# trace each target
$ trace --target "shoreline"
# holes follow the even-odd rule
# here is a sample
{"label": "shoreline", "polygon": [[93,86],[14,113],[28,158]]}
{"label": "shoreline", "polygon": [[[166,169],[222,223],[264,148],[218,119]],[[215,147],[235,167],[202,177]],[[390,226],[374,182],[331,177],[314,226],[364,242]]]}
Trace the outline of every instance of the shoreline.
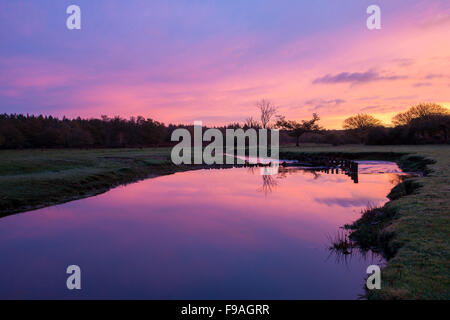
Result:
{"label": "shoreline", "polygon": [[[450,146],[443,145],[433,146],[340,146],[336,147],[315,145],[297,148],[283,148],[280,152],[280,156],[304,154],[339,157],[354,160],[375,160],[396,162],[402,171],[423,172],[423,176],[409,178],[393,187],[389,195],[389,201],[380,209],[388,213],[382,223],[381,233],[389,235],[381,246],[387,246],[393,253],[382,270],[382,289],[368,292],[367,299],[448,299],[450,257],[448,236],[450,229],[448,213],[450,212],[450,196],[448,187],[449,161],[447,154],[450,150]],[[120,185],[124,185],[146,179],[184,171],[208,168],[212,166],[175,166],[167,161],[170,152],[166,149],[155,149],[62,150],[28,150],[0,151],[0,163],[0,207],[1,217],[98,195]],[[6,199],[4,193],[17,198]],[[362,221],[363,216],[352,224]],[[10,207],[5,210],[5,205]]]}

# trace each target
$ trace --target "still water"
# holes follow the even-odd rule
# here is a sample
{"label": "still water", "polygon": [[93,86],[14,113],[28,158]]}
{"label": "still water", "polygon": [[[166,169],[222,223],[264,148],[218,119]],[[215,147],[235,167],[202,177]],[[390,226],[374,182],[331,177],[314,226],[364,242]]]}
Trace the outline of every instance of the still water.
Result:
{"label": "still water", "polygon": [[[342,259],[329,251],[329,237],[334,236],[342,225],[353,222],[367,205],[380,205],[387,201],[386,195],[398,181],[401,172],[393,162],[362,162],[359,167],[358,184],[344,174],[331,174],[284,167],[276,176],[261,176],[259,169],[238,168],[218,170],[197,170],[149,179],[117,188],[98,196],[16,215],[0,219],[0,298],[43,298],[208,299],[356,299],[364,290],[367,265],[384,263],[377,255],[362,256],[357,254]],[[68,290],[66,286],[66,267],[77,264],[81,269],[81,290]]]}

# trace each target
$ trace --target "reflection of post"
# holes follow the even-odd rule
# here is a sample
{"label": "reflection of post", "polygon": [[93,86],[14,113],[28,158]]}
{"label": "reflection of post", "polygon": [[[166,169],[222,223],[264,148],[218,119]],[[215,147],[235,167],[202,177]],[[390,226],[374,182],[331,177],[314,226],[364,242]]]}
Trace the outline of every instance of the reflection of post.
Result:
{"label": "reflection of post", "polygon": [[354,171],[356,172],[351,172],[351,178],[354,182],[355,183],[357,184],[358,182],[358,171]]}
{"label": "reflection of post", "polygon": [[351,177],[354,182],[354,183],[358,183],[358,163],[354,161],[352,161],[351,164]]}

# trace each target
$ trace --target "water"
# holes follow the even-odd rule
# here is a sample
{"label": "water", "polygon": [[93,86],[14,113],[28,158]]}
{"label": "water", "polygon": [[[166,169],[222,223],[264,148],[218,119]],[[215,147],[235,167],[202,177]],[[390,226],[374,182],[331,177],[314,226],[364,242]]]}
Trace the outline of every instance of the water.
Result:
{"label": "water", "polygon": [[[395,164],[384,162],[366,162],[360,164],[360,176],[356,184],[346,175],[306,171],[292,168],[281,168],[282,172],[274,176],[261,176],[258,169],[238,168],[219,170],[197,170],[159,177],[116,188],[102,195],[0,219],[0,298],[60,298],[217,299],[355,299],[364,291],[367,265],[383,263],[379,256],[350,256],[344,261],[328,251],[329,237],[335,235],[341,226],[358,219],[360,210],[369,205],[380,205],[387,201],[386,196],[399,178],[400,171]],[[66,288],[66,267],[74,264],[80,266],[82,274],[82,289],[70,291]]]}

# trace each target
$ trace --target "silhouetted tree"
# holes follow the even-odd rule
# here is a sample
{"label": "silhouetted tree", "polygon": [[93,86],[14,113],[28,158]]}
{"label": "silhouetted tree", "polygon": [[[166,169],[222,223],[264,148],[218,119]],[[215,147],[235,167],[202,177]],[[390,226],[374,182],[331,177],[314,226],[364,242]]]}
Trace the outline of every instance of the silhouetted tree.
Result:
{"label": "silhouetted tree", "polygon": [[261,127],[257,120],[254,120],[253,117],[250,117],[245,120],[244,128],[250,128],[259,129]]}
{"label": "silhouetted tree", "polygon": [[410,107],[406,112],[399,113],[393,117],[392,122],[397,126],[406,125],[410,124],[413,119],[421,118],[422,119],[432,116],[437,115],[449,115],[450,113],[448,109],[438,104],[434,103],[422,103],[415,106]]}
{"label": "silhouetted tree", "polygon": [[357,115],[349,117],[350,118],[345,119],[343,124],[343,128],[347,130],[365,130],[370,128],[382,126],[382,122],[379,120],[370,115],[366,114],[357,114]]}
{"label": "silhouetted tree", "polygon": [[296,138],[296,146],[299,146],[300,137],[305,133],[310,132],[317,133],[324,129],[319,126],[318,122],[321,118],[314,112],[312,120],[303,120],[299,122],[292,120],[287,120],[283,117],[279,117],[276,123],[276,127],[289,131],[289,135]]}
{"label": "silhouetted tree", "polygon": [[449,140],[450,120],[450,114],[447,115],[443,114],[436,114],[432,115],[428,115],[424,117],[412,119],[409,124],[408,128],[408,132],[410,139],[413,143],[446,143],[450,142]]}

